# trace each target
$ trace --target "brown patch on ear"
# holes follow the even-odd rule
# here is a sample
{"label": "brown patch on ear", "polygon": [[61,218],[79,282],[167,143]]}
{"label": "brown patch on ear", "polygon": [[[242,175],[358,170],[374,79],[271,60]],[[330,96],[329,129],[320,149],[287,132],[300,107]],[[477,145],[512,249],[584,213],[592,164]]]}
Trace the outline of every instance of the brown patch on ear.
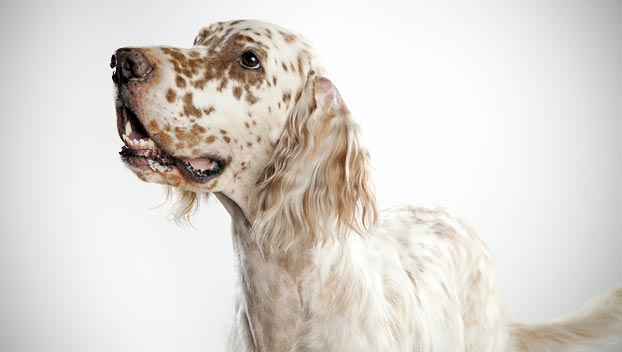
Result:
{"label": "brown patch on ear", "polygon": [[365,235],[375,224],[377,215],[375,199],[369,177],[368,153],[360,146],[358,139],[358,128],[351,118],[349,112],[337,90],[328,79],[317,77],[310,77],[286,124],[270,162],[258,180],[255,207],[257,214],[253,230],[264,250],[278,257],[287,256],[316,243],[340,238],[351,231]]}
{"label": "brown patch on ear", "polygon": [[211,135],[206,138],[206,143],[210,144],[214,142],[216,138],[215,136]]}
{"label": "brown patch on ear", "polygon": [[284,93],[282,97],[282,101],[285,103],[289,102],[290,98],[291,100],[291,95],[288,91],[287,93]]}

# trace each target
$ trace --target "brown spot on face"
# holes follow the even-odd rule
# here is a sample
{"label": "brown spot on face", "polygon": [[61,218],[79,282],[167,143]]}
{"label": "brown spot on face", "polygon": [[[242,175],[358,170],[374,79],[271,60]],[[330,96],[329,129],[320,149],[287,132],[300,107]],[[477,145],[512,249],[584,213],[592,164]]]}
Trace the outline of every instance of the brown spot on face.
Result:
{"label": "brown spot on face", "polygon": [[207,189],[210,190],[214,188],[214,186],[215,188],[218,182],[218,180],[214,180],[213,182],[212,180],[212,183],[207,185]]}
{"label": "brown spot on face", "polygon": [[216,110],[215,109],[213,106],[209,106],[209,108],[207,109],[203,109],[203,111],[207,117],[208,116],[213,112]]}
{"label": "brown spot on face", "polygon": [[207,83],[208,81],[209,80],[205,77],[204,77],[200,79],[199,79],[192,83],[193,87],[197,88],[198,89],[203,89]]}
{"label": "brown spot on face", "polygon": [[148,124],[149,124],[150,127],[154,129],[158,129],[159,127],[157,121],[153,120],[150,120]]}
{"label": "brown spot on face", "polygon": [[223,138],[226,143],[230,143],[231,139],[229,138],[231,137],[225,136]]}
{"label": "brown spot on face", "polygon": [[219,130],[222,135],[226,135],[227,133],[227,131],[225,130],[219,129],[221,130]]}
{"label": "brown spot on face", "polygon": [[166,97],[167,101],[171,103],[175,101],[176,97],[176,93],[170,88],[169,88],[166,93]]}
{"label": "brown spot on face", "polygon": [[277,81],[277,77],[275,76],[273,76],[273,85],[275,85],[276,87]]}
{"label": "brown spot on face", "polygon": [[255,104],[258,100],[257,96],[256,98],[252,93],[247,93],[245,98],[247,102],[251,105]]}
{"label": "brown spot on face", "polygon": [[256,139],[257,143],[261,143],[262,142],[262,138],[259,136],[258,135]]}
{"label": "brown spot on face", "polygon": [[284,31],[279,31],[279,32],[287,43],[291,43],[294,42],[298,39],[297,36],[292,34],[283,32]]}
{"label": "brown spot on face", "polygon": [[180,184],[181,186],[182,180],[177,176],[171,175],[167,175],[166,177],[168,182],[171,186],[178,187]]}
{"label": "brown spot on face", "polygon": [[244,122],[246,128],[250,128],[251,127],[249,123],[248,122]]}
{"label": "brown spot on face", "polygon": [[185,79],[182,77],[178,75],[177,75],[175,80],[177,87],[182,88],[186,87],[187,84]]}
{"label": "brown spot on face", "polygon": [[253,144],[251,142],[247,142],[246,145],[248,147],[252,147]]}
{"label": "brown spot on face", "polygon": [[242,35],[238,35],[235,40],[239,42],[247,44],[248,43],[256,45],[262,47],[266,48],[264,44],[247,35],[243,35],[242,33]]}
{"label": "brown spot on face", "polygon": [[206,143],[210,144],[214,142],[216,138],[215,136],[211,135],[206,138]]}
{"label": "brown spot on face", "polygon": [[206,132],[206,128],[195,123],[192,128],[192,131],[197,134]]}
{"label": "brown spot on face", "polygon": [[192,93],[186,93],[183,98],[184,105],[183,107],[183,111],[185,116],[190,116],[201,117],[201,112],[193,103],[193,97]]}
{"label": "brown spot on face", "polygon": [[285,72],[288,72],[288,68],[286,64],[284,63],[282,63],[282,67]]}
{"label": "brown spot on face", "polygon": [[222,92],[226,87],[228,83],[228,79],[227,78],[223,78],[220,83],[217,89],[218,92]]}
{"label": "brown spot on face", "polygon": [[233,94],[236,99],[240,100],[242,93],[242,88],[238,86],[233,88]]}

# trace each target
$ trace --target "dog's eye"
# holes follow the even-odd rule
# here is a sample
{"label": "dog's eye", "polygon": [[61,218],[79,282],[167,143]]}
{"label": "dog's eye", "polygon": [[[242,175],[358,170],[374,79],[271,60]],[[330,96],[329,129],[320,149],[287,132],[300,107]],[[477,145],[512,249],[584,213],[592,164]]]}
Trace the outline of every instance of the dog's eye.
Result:
{"label": "dog's eye", "polygon": [[242,54],[240,58],[240,64],[243,68],[250,69],[257,69],[260,67],[260,63],[258,58],[256,54],[251,51],[247,51]]}

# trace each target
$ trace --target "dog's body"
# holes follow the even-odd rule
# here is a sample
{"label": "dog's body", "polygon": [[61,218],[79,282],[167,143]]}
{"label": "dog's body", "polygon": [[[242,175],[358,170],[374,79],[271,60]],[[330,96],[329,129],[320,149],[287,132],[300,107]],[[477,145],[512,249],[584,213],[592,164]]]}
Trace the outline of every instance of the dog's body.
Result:
{"label": "dog's body", "polygon": [[214,193],[232,216],[234,245],[240,276],[230,351],[557,351],[597,344],[622,333],[622,290],[615,289],[597,298],[572,317],[551,324],[530,327],[510,321],[497,294],[494,270],[484,245],[462,221],[444,210],[433,208],[395,207],[378,214],[368,174],[368,154],[359,144],[357,128],[336,88],[325,78],[311,46],[303,38],[274,25],[256,21],[236,21],[212,25],[201,30],[192,49],[161,47],[118,49],[111,65],[116,68],[118,130],[126,144],[121,153],[128,166],[143,180],[171,185],[182,192],[178,218],[194,211],[198,194]]}
{"label": "dog's body", "polygon": [[[484,248],[477,238],[460,220],[443,210],[428,208],[397,207],[382,212],[376,232],[366,237],[351,235],[333,245],[311,250],[307,259],[310,263],[299,272],[280,268],[277,263],[265,262],[258,253],[251,254],[241,266],[254,268],[245,277],[257,296],[249,306],[243,290],[238,297],[238,319],[233,336],[235,351],[244,351],[253,344],[251,329],[245,322],[248,316],[253,327],[261,326],[261,333],[254,338],[262,345],[271,347],[260,350],[289,351],[286,347],[293,343],[292,351],[506,351],[508,343],[507,319],[497,297],[493,268]],[[295,339],[287,341],[287,346],[274,345],[275,337],[265,337],[290,328]],[[269,302],[256,302],[266,298]]]}

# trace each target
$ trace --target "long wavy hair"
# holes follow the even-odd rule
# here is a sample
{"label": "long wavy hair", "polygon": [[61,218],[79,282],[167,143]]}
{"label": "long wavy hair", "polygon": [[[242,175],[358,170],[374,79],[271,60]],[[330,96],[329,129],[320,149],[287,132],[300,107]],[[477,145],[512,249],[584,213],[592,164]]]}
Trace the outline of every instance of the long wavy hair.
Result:
{"label": "long wavy hair", "polygon": [[279,139],[270,162],[258,180],[255,199],[256,217],[251,231],[263,249],[279,257],[314,243],[336,240],[353,231],[363,236],[376,224],[377,210],[373,189],[369,177],[369,153],[359,144],[359,130],[335,86],[328,79],[318,76],[311,76],[308,80]]}

